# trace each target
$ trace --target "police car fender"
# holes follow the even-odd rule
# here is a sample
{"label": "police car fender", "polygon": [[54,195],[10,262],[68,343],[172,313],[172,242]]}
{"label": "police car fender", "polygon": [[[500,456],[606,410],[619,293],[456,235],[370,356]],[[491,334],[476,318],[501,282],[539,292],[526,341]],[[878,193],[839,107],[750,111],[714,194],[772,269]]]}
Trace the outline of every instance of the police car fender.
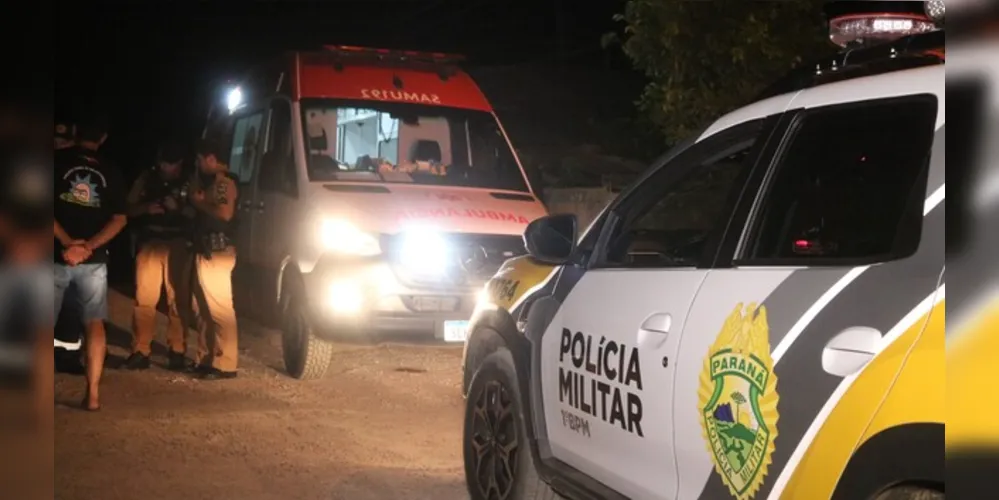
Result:
{"label": "police car fender", "polygon": [[463,362],[463,380],[462,393],[465,393],[478,364],[483,359],[502,342],[513,352],[515,359],[524,359],[529,350],[517,324],[526,302],[538,296],[538,292],[551,280],[558,268],[537,262],[525,255],[507,260],[490,280],[485,284],[484,296],[473,313],[469,327],[469,337],[464,347]]}

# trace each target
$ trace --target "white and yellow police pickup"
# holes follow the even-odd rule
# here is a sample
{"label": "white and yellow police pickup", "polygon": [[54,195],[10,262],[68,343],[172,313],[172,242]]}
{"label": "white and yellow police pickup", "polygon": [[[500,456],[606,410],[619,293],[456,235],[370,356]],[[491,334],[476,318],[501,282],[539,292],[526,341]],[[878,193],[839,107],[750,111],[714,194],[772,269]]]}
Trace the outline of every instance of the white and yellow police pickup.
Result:
{"label": "white and yellow police pickup", "polygon": [[557,496],[582,499],[799,499],[944,498],[944,331],[945,109],[942,30],[841,54],[819,67],[789,75],[759,101],[721,117],[690,142],[673,149],[609,206],[580,239],[572,215],[551,215],[533,222],[523,236],[530,256],[506,263],[473,315],[464,360],[466,405],[463,453],[469,491],[473,499],[545,499]]}

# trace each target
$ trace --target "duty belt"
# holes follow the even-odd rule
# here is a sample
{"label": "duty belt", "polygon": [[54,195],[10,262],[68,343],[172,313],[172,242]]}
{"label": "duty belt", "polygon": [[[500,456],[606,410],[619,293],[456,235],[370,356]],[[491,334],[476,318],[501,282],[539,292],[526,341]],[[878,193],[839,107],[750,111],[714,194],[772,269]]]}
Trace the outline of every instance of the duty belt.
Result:
{"label": "duty belt", "polygon": [[210,258],[212,253],[225,251],[228,247],[233,246],[231,238],[223,232],[210,232],[212,233],[203,234],[201,238],[201,252],[204,257]]}
{"label": "duty belt", "polygon": [[155,226],[150,225],[145,227],[140,230],[140,240],[144,241],[159,240],[167,240],[185,238],[186,236],[186,232],[184,228]]}

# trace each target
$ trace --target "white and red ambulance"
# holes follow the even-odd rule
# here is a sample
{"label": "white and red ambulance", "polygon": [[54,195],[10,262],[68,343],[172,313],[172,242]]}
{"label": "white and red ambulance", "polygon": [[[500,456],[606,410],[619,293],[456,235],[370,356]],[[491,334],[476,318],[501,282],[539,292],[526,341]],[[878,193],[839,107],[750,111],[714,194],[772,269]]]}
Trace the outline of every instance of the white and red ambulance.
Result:
{"label": "white and red ambulance", "polygon": [[338,46],[288,54],[257,70],[229,91],[226,109],[215,109],[204,132],[230,146],[227,161],[239,182],[236,240],[239,268],[262,280],[248,286],[237,279],[236,292],[265,289],[263,302],[254,302],[255,309],[276,306],[282,324],[285,365],[295,378],[318,378],[330,367],[331,340],[393,332],[464,343],[468,320],[484,284],[506,259],[525,253],[522,235],[527,223],[547,213],[487,99],[451,55]]}

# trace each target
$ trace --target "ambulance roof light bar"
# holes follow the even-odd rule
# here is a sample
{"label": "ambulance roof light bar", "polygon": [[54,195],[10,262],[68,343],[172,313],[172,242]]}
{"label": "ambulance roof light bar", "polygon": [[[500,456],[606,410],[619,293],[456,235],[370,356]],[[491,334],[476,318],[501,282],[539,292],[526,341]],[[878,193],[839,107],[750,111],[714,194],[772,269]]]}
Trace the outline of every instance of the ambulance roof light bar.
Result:
{"label": "ambulance roof light bar", "polygon": [[364,59],[380,61],[401,63],[412,62],[430,63],[444,65],[453,65],[464,61],[465,57],[461,55],[436,52],[426,52],[403,50],[382,49],[342,45],[325,45],[325,50],[339,57],[357,59]]}

